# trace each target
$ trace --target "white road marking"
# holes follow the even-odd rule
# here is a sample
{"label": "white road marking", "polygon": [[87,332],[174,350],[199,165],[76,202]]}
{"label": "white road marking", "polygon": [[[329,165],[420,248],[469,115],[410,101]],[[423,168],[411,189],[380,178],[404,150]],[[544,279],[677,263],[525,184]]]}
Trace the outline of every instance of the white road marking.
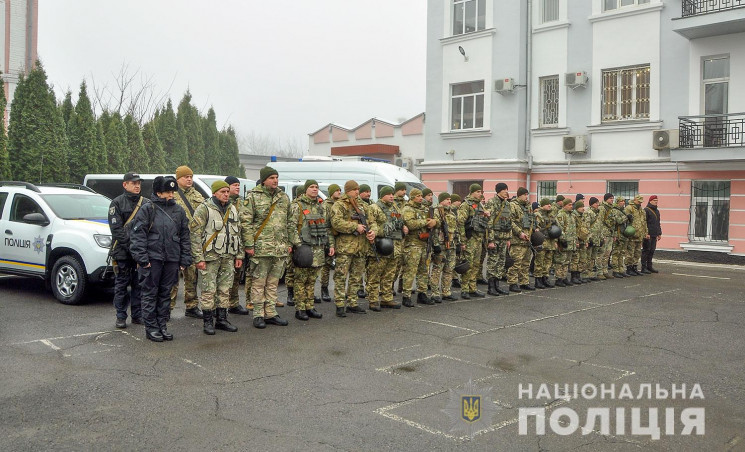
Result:
{"label": "white road marking", "polygon": [[118,330],[111,331],[103,331],[77,334],[68,336],[63,336],[33,340],[13,343],[12,345],[18,345],[31,344],[31,343],[48,341],[68,339],[87,336],[104,334],[106,333],[119,332],[129,334],[124,331]]}
{"label": "white road marking", "polygon": [[453,338],[458,339],[485,333],[497,331],[504,329],[522,326],[523,325],[560,317],[577,313],[615,305],[642,298],[680,291],[680,289],[674,289],[666,291],[645,295],[596,306],[592,306],[585,308],[547,316],[513,324],[500,326],[475,333],[471,333]]}
{"label": "white road marking", "polygon": [[204,367],[197,363],[185,358],[181,358],[182,360],[183,361],[187,363],[195,366],[199,368],[203,368]]}
{"label": "white road marking", "polygon": [[419,347],[422,345],[420,344],[416,344],[414,345],[403,347],[396,349],[392,350],[392,352],[395,352],[403,350],[412,348]]}
{"label": "white road marking", "polygon": [[429,323],[459,329],[472,332],[474,333],[478,333],[479,331],[468,328],[458,326],[445,323],[427,320],[421,319],[416,319],[417,321]]}
{"label": "white road marking", "polygon": [[672,275],[681,276],[693,277],[702,278],[714,279],[723,280],[729,280],[732,278],[726,277],[720,277],[701,275],[696,275],[677,273],[672,273]]}
{"label": "white road marking", "polygon": [[48,346],[54,350],[57,351],[61,350],[59,346],[54,345],[51,341],[46,339],[42,339],[42,340],[38,341]]}
{"label": "white road marking", "polygon": [[590,363],[589,362],[581,361],[554,356],[550,359],[562,360],[571,362],[576,363],[582,365],[586,365],[605,369],[617,371],[623,373],[618,377],[613,380],[617,381],[625,377],[637,374],[633,371],[624,369],[616,368],[609,366],[602,365]]}
{"label": "white road marking", "polygon": [[656,259],[653,261],[657,263],[670,264],[680,266],[698,267],[702,267],[724,269],[734,270],[745,271],[745,266],[740,265],[722,264],[691,262],[668,260],[660,260]]}

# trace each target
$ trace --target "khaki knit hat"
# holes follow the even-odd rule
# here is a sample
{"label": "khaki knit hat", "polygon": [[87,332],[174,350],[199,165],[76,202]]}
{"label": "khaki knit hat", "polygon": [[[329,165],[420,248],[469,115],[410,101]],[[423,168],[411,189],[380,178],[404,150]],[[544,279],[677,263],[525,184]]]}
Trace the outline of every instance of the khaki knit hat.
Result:
{"label": "khaki knit hat", "polygon": [[422,191],[420,189],[414,188],[410,191],[409,195],[409,199],[412,199],[418,196],[422,195]]}
{"label": "khaki knit hat", "polygon": [[337,184],[330,184],[328,188],[328,195],[331,196],[336,192],[341,190],[341,187]]}
{"label": "khaki knit hat", "polygon": [[450,194],[446,192],[443,192],[439,194],[438,198],[438,202],[441,203],[445,200],[448,199],[452,199]]}
{"label": "khaki knit hat", "polygon": [[229,187],[229,186],[225,181],[221,180],[216,180],[218,181],[213,182],[211,186],[211,189],[213,194],[223,188]]}
{"label": "khaki knit hat", "polygon": [[189,176],[189,175],[193,176],[193,172],[188,166],[184,165],[177,168],[175,173],[176,179],[180,179],[182,177]]}
{"label": "khaki knit hat", "polygon": [[345,183],[344,188],[344,192],[346,193],[354,190],[358,190],[360,188],[359,184],[355,181],[354,180],[350,180]]}
{"label": "khaki knit hat", "polygon": [[482,186],[480,184],[474,183],[475,184],[471,184],[469,188],[469,194],[472,193],[474,193],[476,191],[480,191],[482,190]]}

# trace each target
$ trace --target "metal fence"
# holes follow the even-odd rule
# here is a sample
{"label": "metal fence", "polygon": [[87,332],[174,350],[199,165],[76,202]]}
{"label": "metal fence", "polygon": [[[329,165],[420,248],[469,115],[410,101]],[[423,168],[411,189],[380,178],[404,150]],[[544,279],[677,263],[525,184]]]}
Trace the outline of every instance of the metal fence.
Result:
{"label": "metal fence", "polygon": [[679,130],[680,148],[713,147],[740,147],[745,146],[745,113],[736,113],[734,114],[689,116],[679,117]]}
{"label": "metal fence", "polygon": [[743,7],[745,7],[745,0],[683,0],[682,5],[682,17],[687,17],[705,14]]}

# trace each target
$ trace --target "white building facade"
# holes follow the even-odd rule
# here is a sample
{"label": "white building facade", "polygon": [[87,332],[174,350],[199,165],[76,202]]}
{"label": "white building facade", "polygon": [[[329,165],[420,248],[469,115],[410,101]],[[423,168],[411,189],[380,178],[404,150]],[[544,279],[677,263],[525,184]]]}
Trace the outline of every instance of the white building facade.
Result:
{"label": "white building facade", "polygon": [[423,182],[435,190],[449,190],[463,195],[472,181],[482,183],[487,197],[493,196],[496,182],[506,182],[513,194],[519,186],[528,187],[532,200],[564,194],[602,197],[607,192],[625,196],[658,194],[664,227],[661,248],[702,250],[745,254],[745,134],[745,63],[745,0],[536,0],[520,2],[501,0],[453,0],[428,3],[427,115],[434,126],[427,130],[425,160],[419,167]]}
{"label": "white building facade", "polygon": [[33,67],[37,58],[38,6],[38,0],[0,0],[0,40],[3,56],[0,65],[7,103],[5,118],[7,123],[8,114],[20,74],[25,73]]}

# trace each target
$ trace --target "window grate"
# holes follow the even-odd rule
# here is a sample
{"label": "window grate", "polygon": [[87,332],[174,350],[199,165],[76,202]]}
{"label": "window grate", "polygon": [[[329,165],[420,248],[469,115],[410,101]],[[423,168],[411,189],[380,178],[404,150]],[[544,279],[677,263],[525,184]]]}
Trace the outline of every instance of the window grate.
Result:
{"label": "window grate", "polygon": [[557,181],[537,181],[537,202],[544,198],[548,198],[553,201],[557,194]]}
{"label": "window grate", "polygon": [[628,199],[635,197],[638,193],[639,181],[607,181],[607,192],[611,193],[617,198],[620,196],[626,198],[628,206]]}
{"label": "window grate", "polygon": [[602,122],[636,119],[648,119],[650,115],[650,65],[636,67],[608,70],[603,71],[602,76],[603,81]]}
{"label": "window grate", "polygon": [[559,107],[559,80],[558,76],[546,77],[540,79],[541,95],[541,105],[542,103],[540,127],[555,126],[558,124]]}
{"label": "window grate", "polygon": [[730,202],[730,181],[693,181],[692,185],[689,230],[689,242],[728,242]]}

